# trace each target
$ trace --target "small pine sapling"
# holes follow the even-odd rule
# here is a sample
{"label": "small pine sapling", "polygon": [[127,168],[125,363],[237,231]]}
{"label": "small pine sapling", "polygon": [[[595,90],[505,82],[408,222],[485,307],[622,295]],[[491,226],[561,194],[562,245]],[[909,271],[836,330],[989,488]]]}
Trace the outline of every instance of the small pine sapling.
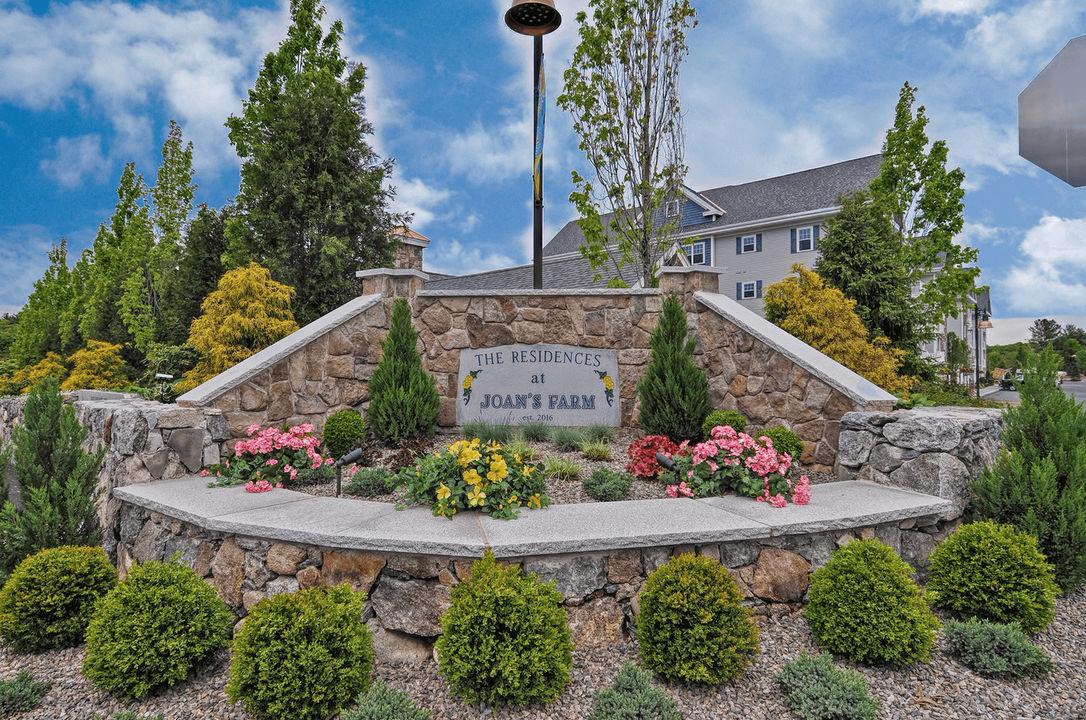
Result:
{"label": "small pine sapling", "polygon": [[369,425],[376,437],[392,444],[412,435],[432,436],[436,428],[440,401],[433,376],[423,370],[420,356],[416,349],[418,336],[411,322],[411,310],[406,298],[397,298],[393,305],[389,332],[382,344],[382,356],[369,382],[371,401],[368,412]]}

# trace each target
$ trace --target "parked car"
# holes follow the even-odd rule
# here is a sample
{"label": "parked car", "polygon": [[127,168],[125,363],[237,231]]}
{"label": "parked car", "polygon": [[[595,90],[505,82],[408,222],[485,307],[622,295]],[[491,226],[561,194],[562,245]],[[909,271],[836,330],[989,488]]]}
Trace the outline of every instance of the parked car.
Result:
{"label": "parked car", "polygon": [[[1003,376],[999,381],[999,386],[1001,390],[1017,390],[1017,385],[1022,381],[1023,377],[1021,370],[1011,368],[1005,372]],[[1059,373],[1054,383],[1057,387],[1062,386],[1064,373]]]}

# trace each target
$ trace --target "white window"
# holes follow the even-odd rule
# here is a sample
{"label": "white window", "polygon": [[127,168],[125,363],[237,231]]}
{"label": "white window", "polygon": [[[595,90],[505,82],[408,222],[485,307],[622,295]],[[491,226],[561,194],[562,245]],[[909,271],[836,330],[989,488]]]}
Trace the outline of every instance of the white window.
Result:
{"label": "white window", "polygon": [[752,299],[756,297],[756,286],[754,282],[749,282],[747,283],[743,283],[742,289],[742,293],[743,299]]}
{"label": "white window", "polygon": [[666,203],[665,210],[665,217],[675,217],[679,215],[680,209],[680,202],[677,200],[671,200]]}
{"label": "white window", "polygon": [[750,236],[742,236],[742,253],[755,252],[756,250],[756,236],[752,235]]}
{"label": "white window", "polygon": [[812,242],[813,232],[811,226],[797,229],[797,252],[810,251],[812,248]]}
{"label": "white window", "polygon": [[683,249],[691,263],[695,265],[709,265],[710,261],[708,245],[708,241],[698,241],[683,246]]}

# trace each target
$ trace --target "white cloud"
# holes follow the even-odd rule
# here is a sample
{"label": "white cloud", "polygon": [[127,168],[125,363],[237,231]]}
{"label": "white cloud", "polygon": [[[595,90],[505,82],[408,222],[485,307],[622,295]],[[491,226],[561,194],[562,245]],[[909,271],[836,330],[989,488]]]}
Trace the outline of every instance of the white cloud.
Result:
{"label": "white cloud", "polygon": [[424,270],[431,272],[458,275],[476,273],[513,266],[519,264],[505,254],[478,247],[467,247],[455,240],[436,239],[427,249],[424,258]]}
{"label": "white cloud", "polygon": [[[25,303],[29,295],[34,289],[34,282],[42,276],[49,265],[48,254],[54,243],[59,243],[59,238],[51,238],[48,230],[40,225],[28,225],[0,228],[0,264],[4,269],[5,282],[0,285],[0,312],[17,312]],[[69,245],[69,265],[73,264],[79,252]]]}
{"label": "white cloud", "polygon": [[393,212],[410,212],[414,215],[411,225],[416,231],[420,231],[437,217],[438,209],[447,204],[451,196],[450,191],[429,186],[420,178],[398,181],[396,188],[397,193],[392,205]]}
{"label": "white cloud", "polygon": [[966,57],[975,64],[980,64],[994,72],[1010,76],[1033,75],[1042,68],[1036,61],[1056,43],[1062,46],[1062,42],[1071,39],[1073,21],[1082,11],[1081,3],[1076,0],[1042,0],[1013,6],[1013,11],[985,15],[967,35],[965,47]]}
{"label": "white cloud", "polygon": [[1037,225],[1026,232],[1019,249],[1020,257],[1008,272],[1000,294],[1005,295],[1007,304],[1022,312],[1043,312],[1054,307],[1073,313],[1086,311],[1086,218],[1066,219],[1053,216],[1044,216]]}
{"label": "white cloud", "polygon": [[531,164],[532,130],[526,115],[519,118],[511,118],[496,127],[485,127],[476,121],[465,133],[453,133],[446,143],[446,160],[451,170],[476,184],[508,180],[518,174],[529,174]]}
{"label": "white cloud", "polygon": [[104,2],[53,4],[46,14],[38,16],[18,7],[0,10],[0,26],[5,28],[0,40],[0,100],[36,111],[60,108],[69,103],[78,105],[90,115],[105,115],[116,131],[110,154],[130,159],[135,153],[145,153],[155,133],[151,118],[158,102],[164,102],[167,116],[177,120],[196,148],[194,164],[198,170],[238,163],[222,123],[229,114],[240,112],[242,96],[253,80],[262,54],[275,47],[289,19],[285,5],[273,10],[250,8],[222,18],[203,10]]}
{"label": "white cloud", "polygon": [[1041,317],[1054,320],[1062,326],[1072,324],[1078,327],[1086,327],[1086,315],[1060,315],[1042,314],[1038,316],[1006,318],[997,316],[992,318],[993,327],[986,332],[988,345],[999,345],[1012,344],[1018,342],[1028,342],[1031,334],[1030,329],[1034,322]]}
{"label": "white cloud", "polygon": [[63,187],[70,188],[80,185],[83,181],[84,176],[89,176],[92,180],[101,181],[109,176],[110,163],[101,153],[101,138],[97,133],[72,138],[64,137],[58,139],[52,149],[52,158],[43,159],[38,166],[43,173],[57,181]]}
{"label": "white cloud", "polygon": [[976,223],[966,222],[961,233],[953,239],[956,244],[976,248],[987,246],[998,246],[1006,242],[1008,233],[999,228],[986,225],[982,223]]}
{"label": "white cloud", "polygon": [[991,4],[991,0],[920,0],[917,10],[920,15],[969,15],[981,13]]}
{"label": "white cloud", "polygon": [[830,21],[834,9],[832,0],[757,0],[752,3],[753,15],[761,30],[775,40],[779,47],[787,52],[815,56],[824,56],[843,52],[847,49],[836,42]]}

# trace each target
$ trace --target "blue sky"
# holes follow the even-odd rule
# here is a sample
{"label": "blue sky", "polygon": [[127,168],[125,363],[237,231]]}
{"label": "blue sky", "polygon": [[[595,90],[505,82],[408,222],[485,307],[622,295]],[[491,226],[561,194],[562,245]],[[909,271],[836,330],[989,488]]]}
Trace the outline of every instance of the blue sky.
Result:
{"label": "blue sky", "polygon": [[[754,180],[874,153],[880,149],[902,83],[913,83],[930,119],[929,137],[948,141],[951,165],[962,167],[967,177],[965,242],[979,249],[983,283],[991,284],[996,317],[992,343],[1020,340],[1034,317],[1052,317],[1086,327],[1086,189],[1074,189],[1017,156],[1017,95],[1070,39],[1086,32],[1086,5],[1079,0],[745,0],[725,3],[702,0],[681,82],[686,131],[687,183],[696,190]],[[17,311],[45,269],[49,247],[65,235],[73,261],[112,212],[119,175],[128,160],[153,184],[162,142],[173,118],[193,145],[199,201],[218,207],[237,192],[239,164],[222,123],[240,108],[264,54],[276,48],[290,22],[288,4],[279,0],[152,2],[52,2],[0,0],[0,261],[7,272],[0,288],[0,311]],[[503,23],[507,0],[327,2],[328,17],[344,20],[346,53],[368,67],[366,99],[377,151],[395,159],[396,208],[415,212],[414,228],[431,239],[426,269],[462,273],[531,262],[531,39],[514,34]],[[545,238],[572,218],[570,170],[586,168],[568,118],[552,104],[577,40],[575,15],[588,1],[556,0],[565,21],[545,42],[549,95],[545,164]]]}

